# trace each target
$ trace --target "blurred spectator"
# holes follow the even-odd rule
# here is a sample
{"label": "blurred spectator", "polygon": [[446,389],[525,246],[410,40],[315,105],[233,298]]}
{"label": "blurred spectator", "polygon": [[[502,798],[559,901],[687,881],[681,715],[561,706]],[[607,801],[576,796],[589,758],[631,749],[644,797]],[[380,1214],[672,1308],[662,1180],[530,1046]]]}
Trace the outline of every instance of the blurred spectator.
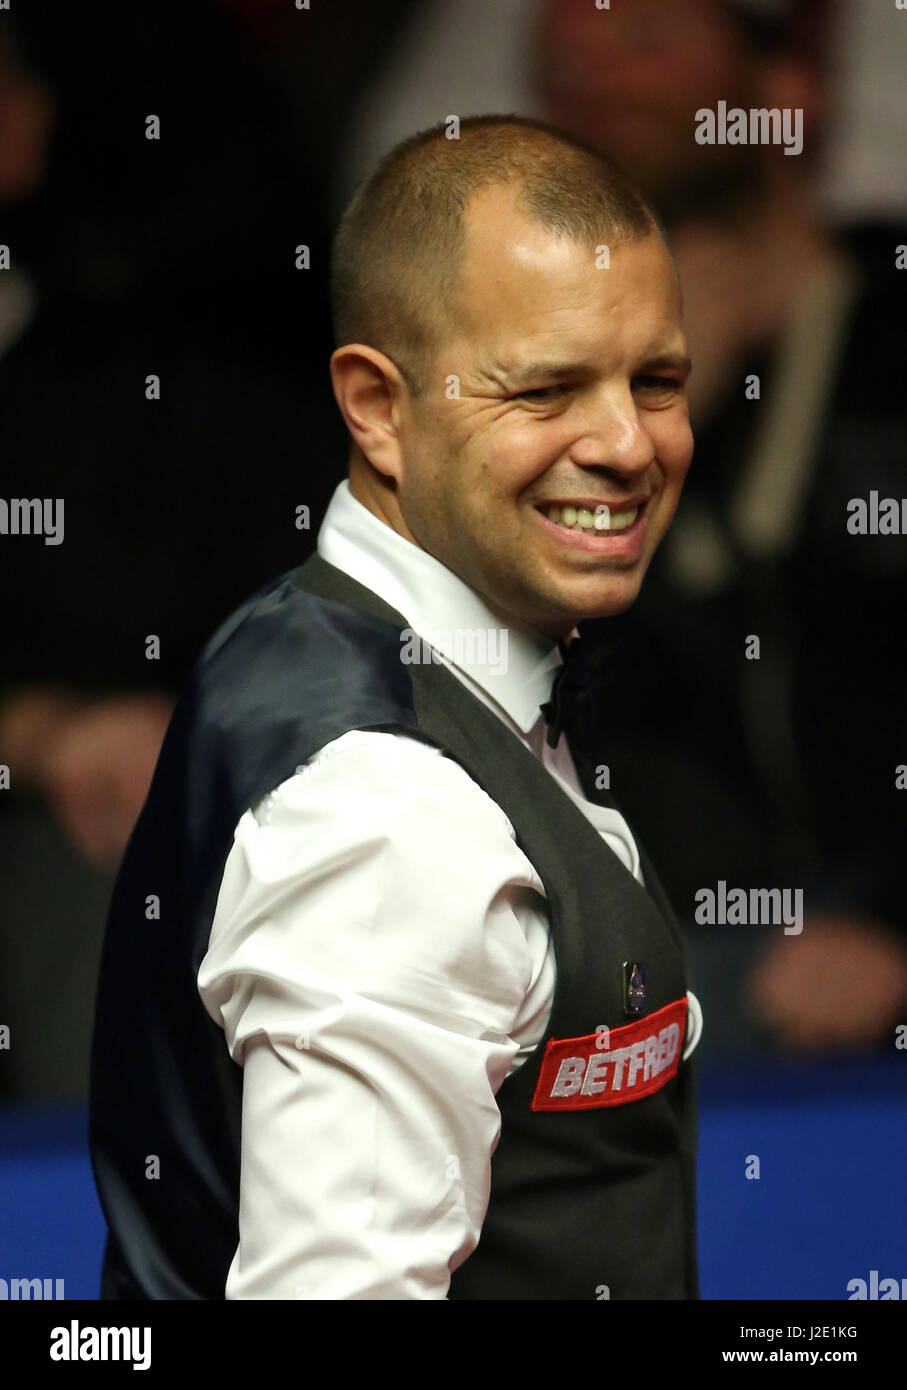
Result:
{"label": "blurred spectator", "polygon": [[[307,291],[297,292],[293,327],[272,312],[276,284],[306,279],[293,265],[294,247],[310,240],[305,167],[287,156],[264,172],[268,184],[302,189],[291,225],[249,215],[259,200],[252,159],[216,140],[228,141],[231,111],[256,109],[240,79],[241,59],[209,15],[202,24],[187,5],[161,34],[150,15],[147,48],[170,65],[147,69],[140,97],[118,99],[115,55],[136,63],[143,40],[134,32],[127,53],[115,18],[103,35],[109,164],[92,145],[104,101],[91,114],[73,91],[103,58],[96,11],[79,11],[76,26],[38,6],[25,17],[0,14],[0,212],[11,268],[0,273],[0,450],[5,499],[46,499],[56,512],[60,535],[0,534],[0,590],[7,607],[0,668],[0,762],[9,767],[11,786],[0,798],[0,1019],[11,1027],[11,1050],[0,1053],[0,1094],[9,1099],[85,1095],[98,954],[113,875],[145,795],[175,694],[203,642],[230,611],[262,583],[305,558],[345,461],[345,434],[330,391],[328,320],[304,311]],[[245,133],[246,152],[279,142],[260,115]],[[195,78],[215,108],[202,134],[193,122]],[[161,114],[164,150],[144,140],[145,116]],[[218,55],[219,69],[191,67],[206,43]],[[149,376],[160,378],[160,400],[146,396]],[[142,236],[135,215],[148,209],[150,231]]]}
{"label": "blurred spectator", "polygon": [[896,217],[902,222],[907,215],[907,179],[904,175],[904,150],[907,139],[907,104],[904,100],[903,76],[907,59],[907,26],[892,23],[892,10],[904,12],[903,5],[868,5],[852,3],[839,3],[830,60],[833,65],[834,101],[829,114],[830,129],[820,195],[824,209],[841,222]]}
{"label": "blurred spectator", "polygon": [[[448,116],[508,111],[545,118],[550,113],[532,73],[536,16],[548,0],[499,0],[491,7],[482,0],[419,0],[394,6],[395,26],[388,31],[385,2],[367,5],[368,17],[346,27],[372,41],[378,29],[385,41],[375,46],[360,90],[344,94],[342,117],[344,136],[333,153],[331,208],[338,214],[361,176],[397,141]],[[831,107],[823,118],[823,140],[827,149],[820,190],[824,206],[850,218],[907,213],[907,184],[903,177],[903,152],[907,139],[907,105],[902,98],[900,77],[907,63],[907,27],[897,22],[896,4],[839,3],[833,12],[811,18],[812,0],[805,0],[803,29],[813,31],[810,43],[828,38],[834,70]],[[737,11],[756,34],[760,17],[787,6],[789,0],[737,0]],[[601,28],[638,10],[629,0],[599,10],[591,0],[586,8]],[[220,0],[232,7],[288,11],[281,0]],[[338,98],[323,77],[314,87],[319,102]],[[670,34],[672,4],[663,4],[656,18]],[[332,127],[337,120],[334,104],[329,107]]]}

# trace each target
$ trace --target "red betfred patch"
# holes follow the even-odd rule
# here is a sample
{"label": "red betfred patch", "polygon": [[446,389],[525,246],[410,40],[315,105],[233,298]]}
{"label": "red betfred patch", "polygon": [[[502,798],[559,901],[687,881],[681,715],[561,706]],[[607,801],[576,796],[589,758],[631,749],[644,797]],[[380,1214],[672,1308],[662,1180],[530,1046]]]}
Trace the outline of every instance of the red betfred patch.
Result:
{"label": "red betfred patch", "polygon": [[676,1075],[681,1056],[688,1008],[687,997],[670,1003],[654,1013],[621,1027],[577,1038],[562,1040],[551,1039],[547,1042],[539,1079],[531,1105],[532,1110],[578,1110],[623,1104],[640,1099],[658,1090]]}

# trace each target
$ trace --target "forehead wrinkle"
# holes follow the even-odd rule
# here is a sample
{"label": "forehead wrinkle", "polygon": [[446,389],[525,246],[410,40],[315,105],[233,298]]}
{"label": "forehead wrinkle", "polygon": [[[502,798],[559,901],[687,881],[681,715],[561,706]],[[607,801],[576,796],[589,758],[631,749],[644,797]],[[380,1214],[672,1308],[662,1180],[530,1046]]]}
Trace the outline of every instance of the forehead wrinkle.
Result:
{"label": "forehead wrinkle", "polygon": [[[566,313],[572,316],[566,324],[538,324],[528,320],[500,337],[510,339],[509,343],[499,342],[496,351],[484,346],[475,359],[476,369],[488,376],[500,380],[543,367],[550,370],[570,370],[591,365],[590,354],[595,351],[587,344],[581,346],[569,340],[581,334],[577,322],[577,308],[571,304],[535,312],[534,317],[543,319]],[[568,339],[559,346],[558,339]],[[582,332],[581,336],[588,337],[588,332]],[[506,356],[500,352],[503,347]]]}

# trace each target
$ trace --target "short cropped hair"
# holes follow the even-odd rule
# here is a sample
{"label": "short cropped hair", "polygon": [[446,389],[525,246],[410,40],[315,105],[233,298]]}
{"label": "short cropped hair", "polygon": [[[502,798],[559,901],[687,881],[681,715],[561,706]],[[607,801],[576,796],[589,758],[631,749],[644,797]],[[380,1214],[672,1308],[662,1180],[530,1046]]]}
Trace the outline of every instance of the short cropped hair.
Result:
{"label": "short cropped hair", "polygon": [[385,354],[395,363],[414,398],[424,394],[443,334],[449,331],[458,279],[468,237],[464,218],[473,195],[483,188],[513,184],[521,212],[549,231],[593,244],[613,245],[642,238],[660,227],[656,216],[619,166],[599,148],[550,124],[527,117],[486,115],[461,119],[458,138],[447,138],[448,121],[413,135],[386,154],[354,194],[339,223],[332,246],[330,289],[335,347],[360,342]]}

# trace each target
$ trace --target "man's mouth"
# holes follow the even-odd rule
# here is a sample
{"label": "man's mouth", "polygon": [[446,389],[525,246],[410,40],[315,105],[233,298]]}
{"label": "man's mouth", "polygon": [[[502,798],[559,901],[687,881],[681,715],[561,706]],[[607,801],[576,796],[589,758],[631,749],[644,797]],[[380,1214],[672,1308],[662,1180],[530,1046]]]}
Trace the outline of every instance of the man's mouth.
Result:
{"label": "man's mouth", "polygon": [[629,504],[625,502],[611,506],[601,503],[590,506],[566,504],[543,504],[537,508],[548,520],[567,530],[585,533],[593,536],[597,534],[610,535],[626,531],[633,526],[641,512],[645,509],[648,499],[643,499],[637,503]]}

